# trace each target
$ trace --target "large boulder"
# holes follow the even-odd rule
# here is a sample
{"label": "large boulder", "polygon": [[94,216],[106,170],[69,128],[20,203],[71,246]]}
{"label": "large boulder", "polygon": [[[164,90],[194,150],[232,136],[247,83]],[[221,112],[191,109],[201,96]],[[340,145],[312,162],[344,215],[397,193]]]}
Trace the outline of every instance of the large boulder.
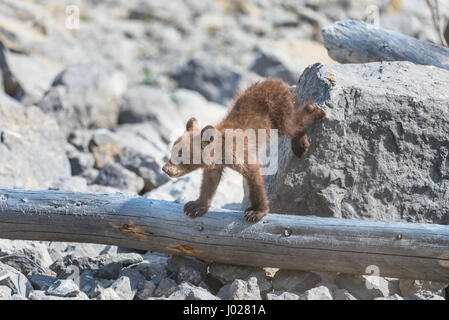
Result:
{"label": "large boulder", "polygon": [[0,93],[0,188],[46,189],[61,178],[69,177],[71,173],[70,164],[65,153],[65,138],[59,126],[53,118],[45,115],[36,107],[25,108],[9,97]]}
{"label": "large boulder", "polygon": [[282,139],[279,146],[279,165],[277,173],[265,179],[272,212],[331,217],[364,218],[383,220],[403,220],[417,222],[449,223],[449,110],[449,72],[435,67],[415,65],[408,62],[377,63],[327,66],[318,64],[308,67],[301,77],[297,86],[300,106],[310,99],[319,104],[327,112],[327,119],[319,122],[309,128],[310,147],[308,155],[301,159],[294,156],[290,149],[290,140]]}
{"label": "large boulder", "polygon": [[54,80],[50,88],[41,99],[37,102],[37,106],[43,111],[54,116],[65,130],[67,134],[76,129],[98,127],[110,127],[116,124],[118,120],[119,110],[118,97],[125,92],[127,86],[126,77],[121,73],[117,71],[111,72],[92,64],[87,63],[73,65],[67,68],[58,75]]}

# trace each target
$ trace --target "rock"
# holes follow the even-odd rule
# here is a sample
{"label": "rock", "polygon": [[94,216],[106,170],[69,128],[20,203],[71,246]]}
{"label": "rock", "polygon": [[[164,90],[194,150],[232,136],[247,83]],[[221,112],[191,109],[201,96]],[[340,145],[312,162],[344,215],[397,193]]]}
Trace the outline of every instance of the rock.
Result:
{"label": "rock", "polygon": [[154,292],[154,296],[159,297],[168,297],[176,290],[177,286],[176,282],[173,280],[169,278],[163,278],[159,283],[155,291]]}
{"label": "rock", "polygon": [[110,288],[105,288],[107,289],[102,290],[100,294],[97,297],[98,300],[122,300],[122,298],[118,295],[114,289]]}
{"label": "rock", "polygon": [[[445,201],[449,196],[447,185],[449,178],[446,166],[448,151],[446,144],[449,129],[445,124],[449,120],[446,106],[449,102],[449,91],[445,90],[449,84],[449,72],[435,67],[415,65],[408,62],[387,62],[379,63],[327,66],[317,64],[305,69],[296,89],[301,93],[300,106],[310,99],[316,102],[327,112],[327,119],[319,122],[309,128],[310,148],[307,156],[299,160],[291,154],[289,139],[280,142],[280,157],[278,170],[275,175],[265,177],[271,212],[289,213],[350,218],[367,218],[392,221],[399,220],[448,224],[449,202]],[[331,74],[334,80],[328,80]]]}
{"label": "rock", "polygon": [[197,287],[191,284],[187,283],[181,283],[176,289],[176,291],[171,294],[168,298],[170,300],[220,300],[219,298],[213,295],[205,289],[200,287]]}
{"label": "rock", "polygon": [[15,294],[11,296],[10,300],[29,300],[26,297],[18,294]]}
{"label": "rock", "polygon": [[121,104],[118,122],[120,124],[150,122],[160,134],[169,137],[171,130],[178,128],[183,128],[185,125],[181,119],[174,103],[167,92],[159,88],[146,86],[139,86],[129,90],[123,95]]}
{"label": "rock", "polygon": [[102,69],[97,65],[87,63],[73,65],[67,68],[58,75],[54,80],[51,87],[36,105],[44,112],[53,115],[64,130],[69,134],[71,130],[76,129],[99,127],[111,127],[117,123],[119,111],[118,98],[126,89],[127,84],[123,77],[123,75],[115,71],[111,73]]}
{"label": "rock", "polygon": [[240,280],[236,280],[230,284],[226,285],[220,289],[217,295],[220,299],[227,300],[262,300],[260,293],[260,289],[256,279],[258,278],[252,277],[246,281]]}
{"label": "rock", "polygon": [[119,128],[114,132],[104,129],[99,129],[95,131],[89,144],[89,149],[92,150],[95,160],[95,167],[101,169],[109,162],[116,162],[145,180],[145,191],[149,191],[156,187],[161,185],[170,179],[163,173],[161,169],[164,163],[163,159],[165,153],[166,145],[161,139],[159,135],[149,137],[141,132],[144,130],[148,131],[149,126],[137,128],[128,126],[123,129]]}
{"label": "rock", "polygon": [[13,294],[19,294],[23,296],[28,296],[29,292],[33,290],[33,288],[31,284],[28,280],[25,275],[13,268],[7,265],[0,262],[0,274],[2,275],[0,279],[0,286],[5,286],[9,288]]}
{"label": "rock", "polygon": [[294,84],[297,80],[297,77],[276,57],[272,55],[263,52],[259,52],[256,58],[249,68],[252,71],[264,77],[272,77],[279,78],[290,84]]}
{"label": "rock", "polygon": [[[122,277],[124,276],[129,278],[130,282],[131,288],[135,295],[140,296],[142,295],[142,291],[145,290],[145,284],[149,281],[146,281],[145,277],[137,270],[129,267],[124,269],[120,272],[119,276]],[[151,285],[150,284],[146,289],[151,289]],[[153,282],[154,288],[155,286]],[[148,290],[147,291],[148,294]]]}
{"label": "rock", "polygon": [[[184,203],[198,198],[202,179],[202,173],[199,171],[195,171],[187,176],[177,179],[173,179],[161,186],[143,195],[148,198],[160,200],[173,201]],[[240,209],[244,193],[242,176],[236,172],[230,170],[225,172],[219,185],[216,193],[212,202],[212,207],[224,207],[230,209]]]}
{"label": "rock", "polygon": [[414,294],[404,297],[404,300],[446,300],[445,298],[430,291],[422,290]]}
{"label": "rock", "polygon": [[88,300],[88,297],[82,292],[79,293],[78,296],[72,297],[64,297],[58,296],[48,295],[43,291],[39,290],[35,290],[30,292],[29,299],[32,300]]}
{"label": "rock", "polygon": [[0,287],[0,300],[10,300],[11,298],[11,294],[12,290],[9,287],[2,285]]}
{"label": "rock", "polygon": [[306,291],[302,294],[299,296],[299,300],[333,300],[333,296],[330,290],[325,286],[318,286],[320,287],[313,288]]}
{"label": "rock", "polygon": [[403,300],[405,299],[397,294],[394,295],[386,297],[380,297],[373,299],[376,300]]}
{"label": "rock", "polygon": [[335,300],[357,300],[352,294],[345,289],[339,289],[333,291],[333,295]]}
{"label": "rock", "polygon": [[80,292],[80,290],[78,286],[74,281],[70,279],[71,280],[58,280],[51,285],[50,285],[46,291],[46,294],[49,295],[61,297],[74,297],[79,296]]}
{"label": "rock", "polygon": [[194,268],[189,266],[181,266],[179,270],[178,271],[176,279],[177,283],[180,284],[186,282],[190,283],[196,286],[200,284],[203,280],[204,276],[201,272]]}
{"label": "rock", "polygon": [[394,295],[399,293],[399,280],[388,280],[385,278],[374,276],[363,276],[344,274],[339,274],[336,279],[336,283],[338,286],[340,288],[348,290],[352,295],[358,299],[365,300],[371,300],[378,297],[386,297]]}
{"label": "rock", "polygon": [[131,287],[130,280],[127,276],[122,276],[113,283],[110,288],[114,290],[116,294],[120,297],[121,300],[131,300],[134,298],[135,294]]}
{"label": "rock", "polygon": [[267,279],[267,276],[265,271],[259,271],[249,275],[246,279],[247,282],[249,279],[250,278],[255,277],[259,286],[260,291],[262,295],[263,296],[264,296],[269,292],[271,291],[273,287],[271,281]]}
{"label": "rock", "polygon": [[272,281],[274,291],[286,291],[298,294],[305,292],[305,291],[315,287],[321,280],[319,276],[313,273],[309,272],[302,272],[286,270],[279,270],[275,275]]}
{"label": "rock", "polygon": [[210,276],[219,280],[224,284],[232,283],[235,279],[245,279],[251,274],[260,271],[260,268],[251,267],[237,266],[218,263],[213,262],[209,267],[208,272]]}
{"label": "rock", "polygon": [[159,254],[148,253],[143,256],[144,260],[143,262],[130,266],[130,268],[136,269],[144,276],[146,280],[150,280],[157,285],[159,284],[162,279],[166,278],[167,274],[167,269],[168,259],[167,255]]}
{"label": "rock", "polygon": [[177,82],[178,87],[197,91],[200,93],[207,99],[214,102],[225,105],[232,99],[237,92],[242,76],[237,72],[224,65],[207,61],[205,59],[193,58],[188,61],[185,65],[171,73],[171,77]]}
{"label": "rock", "polygon": [[63,178],[53,183],[49,188],[51,190],[71,191],[76,192],[87,192],[87,182],[85,178],[81,177],[69,177],[67,178]]}
{"label": "rock", "polygon": [[58,179],[70,176],[70,165],[65,153],[65,140],[61,129],[51,117],[45,115],[35,107],[24,108],[0,92],[0,188],[45,189]]}
{"label": "rock", "polygon": [[143,190],[144,186],[144,180],[131,171],[130,171],[118,164],[114,163],[106,163],[100,171],[97,177],[92,183],[117,188],[126,192],[134,193],[138,193]]}
{"label": "rock", "polygon": [[154,293],[156,289],[156,285],[154,282],[150,281],[145,281],[143,284],[142,289],[137,292],[136,297],[137,299],[142,300],[147,300],[155,295],[154,294]]}
{"label": "rock", "polygon": [[3,91],[10,96],[15,99],[19,100],[23,98],[25,92],[20,83],[16,77],[11,71],[6,57],[7,51],[5,47],[0,40],[0,72],[1,70],[0,77],[1,82],[3,85]]}
{"label": "rock", "polygon": [[413,280],[399,279],[399,288],[401,296],[407,296],[412,295],[421,291],[428,291],[432,292],[437,295],[444,296],[444,289],[449,285],[446,283],[442,283],[433,281],[429,281]]}
{"label": "rock", "polygon": [[68,144],[66,148],[66,153],[70,163],[71,168],[71,172],[73,176],[84,175],[90,170],[94,167],[95,160],[92,154],[86,152],[82,152],[77,149],[72,144]]}
{"label": "rock", "polygon": [[267,300],[299,300],[299,296],[293,293],[287,292],[273,291],[275,292],[272,292],[267,294]]}
{"label": "rock", "polygon": [[35,290],[40,290],[45,291],[55,284],[58,280],[58,278],[52,276],[39,274],[35,274],[33,275],[32,275],[28,278]]}
{"label": "rock", "polygon": [[[53,261],[48,251],[48,247],[45,243],[36,241],[14,240],[0,239],[0,256],[12,255],[10,258],[3,258],[2,262],[11,266],[19,270],[24,274],[28,274],[32,271],[36,271],[43,272],[36,265],[35,263],[39,264],[44,269],[49,267],[53,262]],[[25,258],[31,259],[34,263]],[[25,256],[27,258],[19,257],[21,256]]]}
{"label": "rock", "polygon": [[[178,88],[173,93],[173,98],[177,106],[177,111],[182,116],[183,124],[185,124],[191,117],[195,117],[203,127],[210,124],[214,124],[218,123],[226,116],[227,108],[219,104],[208,101],[199,93],[195,91],[182,88]],[[184,129],[184,126],[183,126],[177,129]]]}

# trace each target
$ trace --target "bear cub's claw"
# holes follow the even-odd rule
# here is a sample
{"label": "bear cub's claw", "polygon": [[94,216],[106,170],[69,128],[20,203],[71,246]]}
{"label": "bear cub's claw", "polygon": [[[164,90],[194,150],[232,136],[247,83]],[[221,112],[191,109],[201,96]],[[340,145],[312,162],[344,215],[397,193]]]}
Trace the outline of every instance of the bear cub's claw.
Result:
{"label": "bear cub's claw", "polygon": [[249,222],[257,222],[261,220],[268,212],[268,209],[255,209],[251,207],[249,208],[248,208],[244,211],[244,215],[245,219]]}
{"label": "bear cub's claw", "polygon": [[197,200],[195,201],[191,201],[185,204],[184,209],[184,213],[189,217],[194,218],[202,216],[208,212],[209,208],[210,207],[206,205]]}

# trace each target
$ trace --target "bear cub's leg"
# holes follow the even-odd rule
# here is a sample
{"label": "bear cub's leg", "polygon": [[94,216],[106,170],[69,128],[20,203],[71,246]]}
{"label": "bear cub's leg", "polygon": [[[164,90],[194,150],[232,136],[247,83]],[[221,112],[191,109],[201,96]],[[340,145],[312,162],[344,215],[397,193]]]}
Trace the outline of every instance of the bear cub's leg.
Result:
{"label": "bear cub's leg", "polygon": [[204,169],[202,182],[199,199],[186,203],[184,207],[184,213],[188,216],[192,218],[198,217],[203,215],[208,212],[220,181],[223,171],[222,167],[217,169]]}
{"label": "bear cub's leg", "polygon": [[254,165],[248,167],[246,172],[243,174],[247,182],[250,202],[251,206],[245,210],[244,215],[245,219],[250,222],[256,222],[261,220],[268,213],[269,209],[268,204],[268,200],[265,191],[263,178],[260,173],[260,168],[258,165]]}

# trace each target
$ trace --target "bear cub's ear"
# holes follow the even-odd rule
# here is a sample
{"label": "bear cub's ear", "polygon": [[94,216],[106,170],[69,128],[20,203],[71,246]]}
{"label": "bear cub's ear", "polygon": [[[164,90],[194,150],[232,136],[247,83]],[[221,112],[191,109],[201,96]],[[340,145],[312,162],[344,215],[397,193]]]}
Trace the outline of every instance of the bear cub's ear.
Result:
{"label": "bear cub's ear", "polygon": [[215,139],[218,132],[214,126],[209,125],[205,127],[204,127],[201,132],[201,144],[202,148],[203,148],[213,142],[214,142]]}
{"label": "bear cub's ear", "polygon": [[190,131],[194,129],[199,129],[199,123],[197,119],[193,117],[187,121],[186,127],[186,131]]}

